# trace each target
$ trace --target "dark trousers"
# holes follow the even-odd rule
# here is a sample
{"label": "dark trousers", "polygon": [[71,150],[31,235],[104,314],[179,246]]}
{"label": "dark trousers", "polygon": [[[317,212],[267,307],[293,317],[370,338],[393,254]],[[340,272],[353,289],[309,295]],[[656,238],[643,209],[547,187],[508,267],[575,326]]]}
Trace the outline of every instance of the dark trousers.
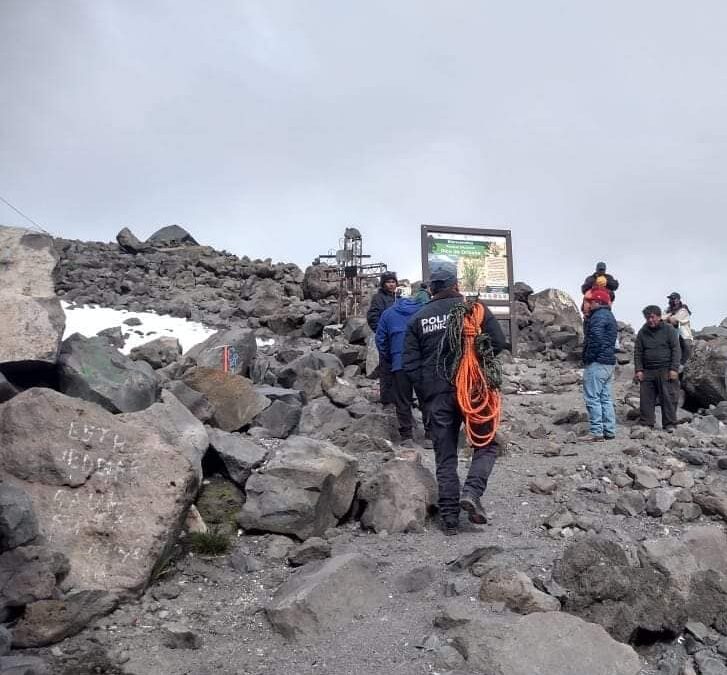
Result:
{"label": "dark trousers", "polygon": [[384,405],[390,404],[395,402],[394,395],[394,387],[393,376],[391,370],[391,364],[380,358],[379,365],[380,402]]}
{"label": "dark trousers", "polygon": [[[457,446],[462,418],[453,392],[448,392],[433,396],[427,400],[426,407],[428,412],[429,430],[435,451],[436,471],[439,494],[439,506],[440,514],[444,520],[455,520],[459,517],[460,483],[457,470],[458,466]],[[478,498],[485,492],[490,474],[494,466],[496,458],[496,446],[492,444],[487,446],[473,449],[472,462],[464,485],[463,492]],[[484,433],[485,429],[481,428],[477,433]]]}
{"label": "dark trousers", "polygon": [[412,439],[413,417],[412,413],[413,399],[413,389],[411,381],[404,370],[393,371],[393,394],[397,417],[399,434],[402,440]]}
{"label": "dark trousers", "polygon": [[680,336],[679,340],[680,344],[681,352],[680,365],[684,366],[687,362],[691,353],[693,345],[693,341],[684,339]]}
{"label": "dark trousers", "polygon": [[677,422],[677,408],[679,393],[679,380],[668,380],[669,369],[643,370],[643,379],[640,384],[640,423],[651,427],[655,426],[655,407],[658,398],[661,406],[663,427],[675,426]]}

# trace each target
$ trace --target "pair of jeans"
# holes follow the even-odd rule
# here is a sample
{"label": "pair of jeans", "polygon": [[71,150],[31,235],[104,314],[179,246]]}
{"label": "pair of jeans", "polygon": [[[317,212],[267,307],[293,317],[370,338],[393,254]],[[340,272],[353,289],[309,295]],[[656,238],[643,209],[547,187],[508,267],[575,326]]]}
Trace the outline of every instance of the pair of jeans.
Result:
{"label": "pair of jeans", "polygon": [[[428,412],[429,430],[434,446],[439,499],[439,512],[445,522],[456,521],[459,515],[460,483],[458,472],[458,441],[462,418],[454,392],[444,392],[427,399],[426,407]],[[472,459],[462,492],[477,498],[481,497],[485,491],[496,460],[497,449],[494,443],[483,447],[473,448]],[[489,423],[474,429],[478,433],[485,433],[489,427]]]}
{"label": "pair of jeans", "polygon": [[596,437],[615,437],[616,421],[612,393],[615,366],[597,363],[591,363],[585,367],[584,372],[583,390],[585,403],[589,418],[591,436]]}

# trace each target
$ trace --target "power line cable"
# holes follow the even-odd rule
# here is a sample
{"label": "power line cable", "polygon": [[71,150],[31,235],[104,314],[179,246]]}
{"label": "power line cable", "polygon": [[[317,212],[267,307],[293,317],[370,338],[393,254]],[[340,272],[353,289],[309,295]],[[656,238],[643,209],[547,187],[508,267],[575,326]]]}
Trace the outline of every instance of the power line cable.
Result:
{"label": "power line cable", "polygon": [[1,201],[22,217],[29,222],[36,228],[46,234],[50,235],[50,233],[25,214],[4,198],[0,194],[0,201]]}

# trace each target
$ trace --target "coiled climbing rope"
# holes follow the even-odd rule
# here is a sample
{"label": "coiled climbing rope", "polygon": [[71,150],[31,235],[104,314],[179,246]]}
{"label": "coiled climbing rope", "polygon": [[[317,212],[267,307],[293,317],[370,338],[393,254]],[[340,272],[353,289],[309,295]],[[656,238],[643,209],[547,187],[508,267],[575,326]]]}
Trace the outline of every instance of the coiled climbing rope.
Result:
{"label": "coiled climbing rope", "polygon": [[[481,447],[490,444],[494,439],[500,421],[501,405],[501,394],[499,390],[502,379],[500,363],[494,356],[488,334],[481,332],[485,314],[485,306],[479,302],[468,304],[457,304],[451,309],[445,333],[440,344],[440,357],[447,353],[449,358],[437,360],[445,369],[446,375],[455,387],[457,403],[463,416],[467,439],[473,447]],[[483,433],[474,430],[488,424],[489,430]]]}

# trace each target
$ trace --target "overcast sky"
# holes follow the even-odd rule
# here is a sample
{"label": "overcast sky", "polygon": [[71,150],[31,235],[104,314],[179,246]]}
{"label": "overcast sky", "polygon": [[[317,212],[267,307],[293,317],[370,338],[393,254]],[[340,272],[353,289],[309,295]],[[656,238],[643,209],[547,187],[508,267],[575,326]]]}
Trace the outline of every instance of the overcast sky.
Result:
{"label": "overcast sky", "polygon": [[[463,224],[513,230],[515,276],[538,289],[555,286],[576,294],[584,277],[603,259],[622,284],[614,309],[618,318],[641,324],[639,309],[678,289],[691,306],[698,327],[727,317],[727,4],[724,0],[569,2],[342,0],[0,0],[0,194],[58,236],[109,241],[125,225],[144,238],[165,224],[182,224],[201,242],[242,255],[290,260],[305,267],[316,254],[335,248],[346,226],[358,226],[368,252],[404,276],[420,277],[420,224]],[[26,225],[20,217],[0,203],[0,224]]]}

